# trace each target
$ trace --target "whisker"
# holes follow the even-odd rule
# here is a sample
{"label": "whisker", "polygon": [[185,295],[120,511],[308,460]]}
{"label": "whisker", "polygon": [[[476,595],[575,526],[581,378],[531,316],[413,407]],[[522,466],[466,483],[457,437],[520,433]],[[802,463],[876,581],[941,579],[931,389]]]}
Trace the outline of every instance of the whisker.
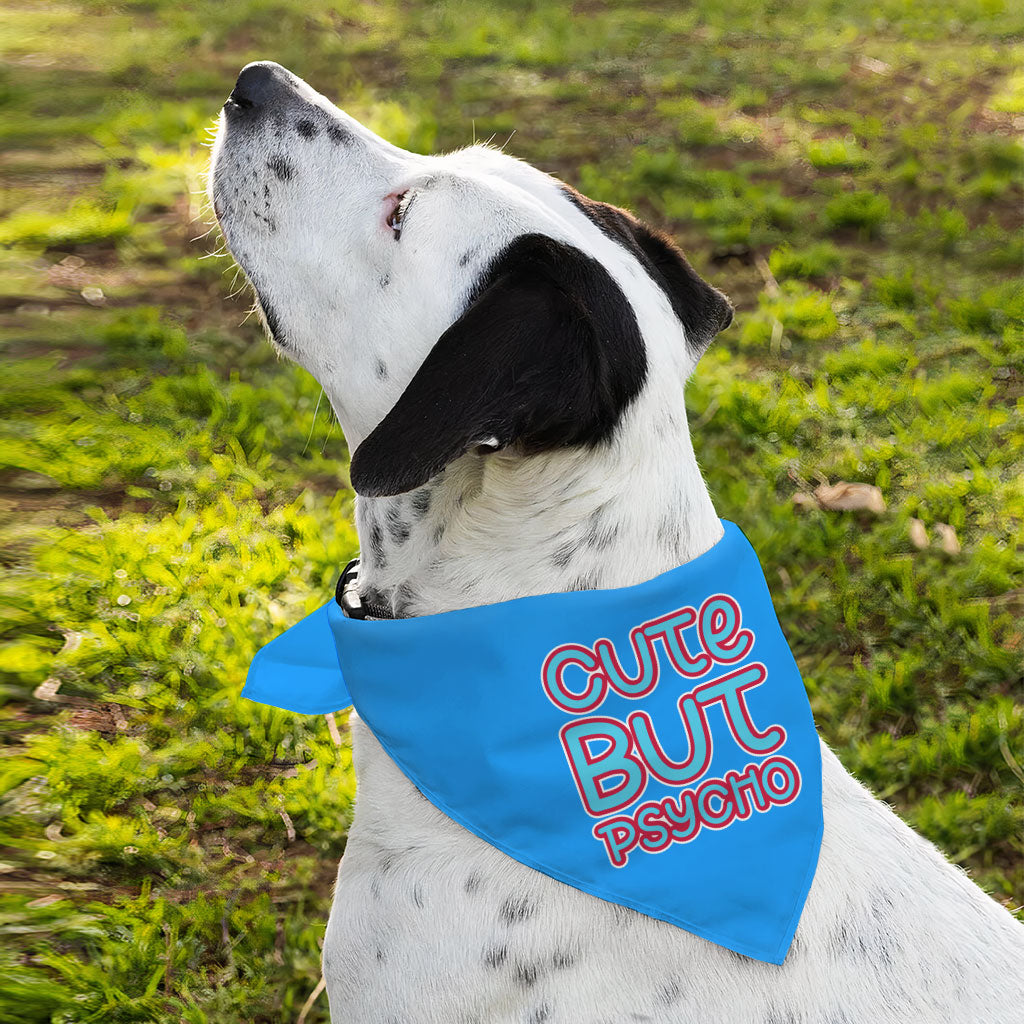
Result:
{"label": "whisker", "polygon": [[328,432],[324,440],[321,450],[321,456],[323,456],[325,452],[328,443],[330,439],[333,432],[333,427],[337,420],[333,420],[330,424]]}
{"label": "whisker", "polygon": [[235,288],[238,278],[238,271],[236,267],[236,273],[230,285],[231,291],[227,298],[232,300],[244,291],[248,282],[244,278],[242,284]]}
{"label": "whisker", "polygon": [[307,439],[301,454],[304,456],[309,446],[310,441],[313,435],[318,414],[322,399],[324,395],[324,391],[322,387],[317,401],[311,426]]}

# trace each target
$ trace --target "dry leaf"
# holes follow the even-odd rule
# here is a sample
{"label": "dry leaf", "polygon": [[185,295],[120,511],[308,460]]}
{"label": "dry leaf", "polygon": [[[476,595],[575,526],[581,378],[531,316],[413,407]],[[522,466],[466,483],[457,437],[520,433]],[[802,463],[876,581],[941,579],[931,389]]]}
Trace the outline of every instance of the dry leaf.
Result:
{"label": "dry leaf", "polygon": [[929,538],[923,521],[917,518],[911,518],[909,525],[909,538],[912,545],[919,550],[927,547],[929,543]]}
{"label": "dry leaf", "polygon": [[864,55],[860,55],[856,62],[858,66],[868,71],[881,76],[887,76],[891,71],[891,65],[881,60]]}
{"label": "dry leaf", "polygon": [[823,484],[815,489],[814,495],[822,508],[839,511],[854,511],[865,510],[877,513],[883,512],[886,506],[880,490],[877,486],[864,483],[839,481],[834,484]]}
{"label": "dry leaf", "polygon": [[939,537],[939,544],[943,551],[951,555],[955,555],[961,553],[961,546],[953,527],[944,523],[937,523],[934,528]]}
{"label": "dry leaf", "polygon": [[812,495],[805,492],[796,492],[793,497],[793,503],[800,507],[816,507],[818,503]]}
{"label": "dry leaf", "polygon": [[39,684],[33,692],[33,697],[38,700],[53,701],[56,697],[62,682],[59,678],[49,677]]}
{"label": "dry leaf", "polygon": [[296,838],[296,832],[294,828],[293,822],[287,812],[283,807],[279,807],[277,812],[281,818],[285,826],[287,838],[289,842],[294,842]]}
{"label": "dry leaf", "polygon": [[59,894],[50,894],[31,901],[26,904],[27,908],[32,909],[43,908],[60,901],[65,898]]}

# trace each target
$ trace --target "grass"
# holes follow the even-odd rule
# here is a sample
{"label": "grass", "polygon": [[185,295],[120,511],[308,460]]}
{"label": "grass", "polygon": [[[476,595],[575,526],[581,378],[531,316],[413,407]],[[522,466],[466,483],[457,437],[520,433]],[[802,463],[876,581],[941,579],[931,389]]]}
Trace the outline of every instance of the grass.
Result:
{"label": "grass", "polygon": [[[1024,298],[1022,291],[1022,10],[1002,0],[848,2],[774,5],[588,2],[574,11],[527,0],[501,6],[254,0],[230,4],[73,0],[58,5],[8,4],[0,15],[6,62],[0,77],[7,189],[0,202],[1,342],[6,353],[0,510],[5,546],[0,645],[2,841],[0,1016],[30,1022],[275,1022],[298,1019],[319,978],[319,952],[336,862],[343,849],[354,789],[343,721],[298,717],[237,700],[252,651],[322,600],[356,546],[344,443],[309,376],[272,356],[208,238],[200,207],[204,134],[242,63],[267,56],[282,61],[395,143],[425,152],[516,132],[509,150],[673,232],[702,272],[734,297],[740,315],[702,360],[687,397],[696,447],[720,513],[741,523],[761,555],[781,619],[805,675],[819,729],[853,771],[1008,907],[1024,903],[1024,695],[1022,691]],[[837,480],[879,487],[884,511],[829,511],[807,495]],[[327,1020],[324,997],[306,1007],[306,1022]]]}

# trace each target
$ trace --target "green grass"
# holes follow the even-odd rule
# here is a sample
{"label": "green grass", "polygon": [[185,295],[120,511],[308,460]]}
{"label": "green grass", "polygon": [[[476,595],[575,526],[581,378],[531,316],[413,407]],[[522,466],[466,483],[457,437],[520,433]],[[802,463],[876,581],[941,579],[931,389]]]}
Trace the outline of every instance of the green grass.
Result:
{"label": "green grass", "polygon": [[[276,1022],[294,1020],[319,979],[319,952],[336,862],[343,850],[354,786],[342,720],[339,746],[324,718],[301,718],[237,700],[252,651],[322,600],[356,546],[344,443],[311,377],[271,355],[209,238],[201,210],[205,132],[242,63],[265,56],[285,63],[393,142],[425,152],[516,132],[508,149],[606,201],[624,204],[679,238],[702,273],[734,296],[740,314],[704,357],[687,396],[696,449],[721,514],[740,522],[758,549],[823,733],[845,764],[1007,906],[1024,903],[1024,697],[1021,662],[1024,579],[1024,377],[1021,114],[1024,11],[1004,0],[886,1],[802,4],[593,2],[576,13],[530,0],[498,6],[245,0],[231,4],[76,0],[58,5],[9,4],[0,15],[6,62],[0,80],[7,189],[0,203],[0,267],[3,271],[0,517],[5,542],[0,660],[3,779],[0,1017],[28,1021]],[[833,512],[796,497],[839,479],[878,486],[885,511]],[[928,545],[911,541],[911,520],[924,524]],[[322,995],[305,1020],[327,1020]],[[961,550],[942,548],[948,524]]]}

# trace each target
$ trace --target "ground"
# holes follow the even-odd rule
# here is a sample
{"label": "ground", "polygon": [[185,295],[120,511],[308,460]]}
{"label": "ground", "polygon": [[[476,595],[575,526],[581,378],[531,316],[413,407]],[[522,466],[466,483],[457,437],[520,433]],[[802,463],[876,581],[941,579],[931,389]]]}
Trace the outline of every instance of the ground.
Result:
{"label": "ground", "polygon": [[0,1017],[28,1022],[324,1022],[327,1001],[314,997],[330,887],[354,795],[344,719],[304,718],[238,700],[252,651],[329,596],[340,567],[356,550],[344,441],[311,377],[272,355],[203,208],[204,138],[240,66],[255,58],[278,59],[391,141],[418,151],[448,150],[487,137],[599,199],[626,205],[676,237],[705,276],[734,297],[739,315],[702,360],[687,396],[696,449],[720,513],[740,523],[758,550],[822,732],[848,767],[1008,907],[1024,903],[1024,719],[1021,654],[1024,605],[1022,192],[1024,107],[1024,8],[1002,0],[751,3],[518,2],[499,5],[268,0],[10,3],[1,12],[4,195],[0,201],[0,341],[5,351],[0,515],[5,543],[0,679],[3,762]]}

